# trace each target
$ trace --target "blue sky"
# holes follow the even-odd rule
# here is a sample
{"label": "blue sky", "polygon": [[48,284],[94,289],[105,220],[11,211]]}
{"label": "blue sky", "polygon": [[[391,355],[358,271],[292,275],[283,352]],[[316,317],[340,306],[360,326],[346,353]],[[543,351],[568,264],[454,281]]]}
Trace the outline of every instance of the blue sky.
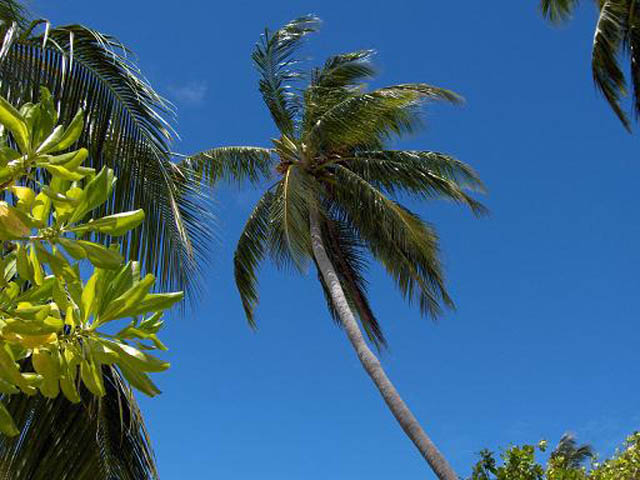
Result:
{"label": "blue sky", "polygon": [[[404,303],[391,282],[376,265],[370,269],[372,303],[386,329],[391,348],[382,359],[393,381],[457,471],[467,476],[479,450],[547,438],[553,444],[567,429],[607,454],[640,424],[638,275],[640,232],[637,210],[640,173],[637,136],[628,136],[591,85],[588,56],[595,19],[588,1],[569,26],[552,29],[540,19],[535,1],[456,2],[416,1],[334,1],[209,2],[185,0],[175,4],[145,0],[98,2],[61,0],[54,5],[36,0],[33,9],[58,24],[77,21],[116,35],[136,51],[145,74],[154,85],[178,105],[181,142],[175,149],[188,153],[219,145],[266,144],[275,131],[258,94],[249,54],[262,29],[312,11],[325,21],[322,31],[309,42],[305,52],[321,62],[328,54],[375,47],[381,74],[374,85],[422,81],[454,89],[468,99],[464,108],[437,106],[429,110],[427,131],[402,142],[403,147],[446,151],[473,165],[488,185],[491,217],[479,219],[449,204],[409,204],[440,229],[450,288],[459,309],[434,325]],[[330,321],[313,271],[304,277],[262,268],[258,333],[248,330],[232,280],[231,255],[241,227],[257,197],[255,192],[229,188],[215,191],[219,238],[211,247],[212,268],[206,272],[204,300],[190,316],[172,318],[163,338],[171,348],[172,369],[155,377],[164,394],[141,402],[152,435],[163,479],[204,478],[262,479],[425,479],[425,464],[394,421],[361,368],[344,335]]]}

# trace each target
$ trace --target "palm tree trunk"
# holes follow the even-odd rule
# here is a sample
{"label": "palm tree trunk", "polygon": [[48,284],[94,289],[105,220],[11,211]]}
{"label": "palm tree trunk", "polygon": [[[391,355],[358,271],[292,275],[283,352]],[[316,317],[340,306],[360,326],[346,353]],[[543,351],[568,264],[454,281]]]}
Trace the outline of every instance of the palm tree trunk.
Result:
{"label": "palm tree trunk", "polygon": [[380,362],[368,346],[357,322],[349,306],[335,270],[327,254],[323,243],[320,224],[318,218],[318,213],[314,212],[310,216],[311,239],[313,254],[327,286],[345,331],[358,356],[362,365],[375,384],[387,405],[402,428],[415,445],[440,480],[458,480],[459,478],[447,461],[424,431],[385,373]]}

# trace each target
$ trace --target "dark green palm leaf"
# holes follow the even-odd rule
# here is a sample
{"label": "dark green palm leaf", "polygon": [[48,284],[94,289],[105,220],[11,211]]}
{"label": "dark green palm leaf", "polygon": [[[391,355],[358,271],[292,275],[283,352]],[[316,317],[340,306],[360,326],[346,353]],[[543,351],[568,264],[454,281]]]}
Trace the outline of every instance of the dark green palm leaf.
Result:
{"label": "dark green palm leaf", "polygon": [[[629,70],[632,89],[633,110],[636,118],[640,118],[640,33],[639,28],[640,6],[636,0],[595,0],[598,11],[598,19],[592,47],[592,75],[596,86],[626,129],[631,131],[631,124],[627,114],[621,103],[628,94],[625,70],[620,64],[621,59],[629,58],[630,62]],[[578,4],[579,0],[541,0],[540,5],[543,15],[553,22],[561,22],[567,20],[573,10]]]}
{"label": "dark green palm leaf", "polygon": [[633,87],[634,111],[636,120],[640,118],[640,6],[634,2],[629,10],[628,23],[628,28],[625,40],[626,49],[629,53],[630,63],[631,83]]}
{"label": "dark green palm leaf", "polygon": [[376,71],[370,62],[374,50],[361,50],[359,51],[333,56],[328,59],[322,68],[318,68],[313,71],[310,88],[332,89],[348,87],[356,85],[363,80],[373,76]]}
{"label": "dark green palm leaf", "polygon": [[213,185],[220,181],[232,181],[241,182],[248,180],[254,183],[271,176],[273,165],[272,150],[267,148],[238,146],[215,148],[189,157],[183,162],[196,174],[196,180],[200,182],[206,182]]}
{"label": "dark green palm leaf", "polygon": [[300,271],[304,271],[311,251],[311,247],[309,227],[309,214],[312,208],[319,208],[315,203],[317,198],[315,181],[297,165],[291,165],[278,183],[274,193],[275,197],[272,205],[270,223],[271,236],[270,240],[271,256],[278,266],[293,266]]}
{"label": "dark green palm leaf", "polygon": [[627,95],[625,76],[619,64],[618,55],[625,38],[627,27],[628,4],[626,0],[607,0],[601,9],[594,38],[592,57],[592,65],[593,77],[596,85],[627,130],[631,129],[629,120],[620,105],[620,98]]}
{"label": "dark green palm leaf", "polygon": [[25,29],[29,23],[29,15],[27,10],[23,4],[14,0],[3,0],[0,4],[0,20],[5,26],[9,26],[14,23],[18,26],[19,30]]}
{"label": "dark green palm leaf", "polygon": [[340,158],[340,161],[344,166],[375,186],[393,195],[402,191],[428,199],[435,198],[445,198],[468,206],[477,214],[486,214],[486,209],[482,204],[471,197],[465,190],[484,192],[484,186],[472,168],[466,164],[447,155],[437,152],[411,151],[386,151],[369,151],[357,152],[355,157]]}
{"label": "dark green palm leaf", "polygon": [[348,169],[340,165],[336,165],[334,171],[335,178],[330,195],[343,210],[352,224],[375,258],[380,261],[394,279],[404,296],[410,300],[417,300],[423,314],[436,318],[441,314],[441,303],[453,308],[453,304],[445,288],[444,276],[440,265],[438,239],[434,231],[415,214],[388,198],[366,181]]}
{"label": "dark green palm leaf", "polygon": [[579,2],[579,0],[541,0],[540,5],[543,16],[555,23],[559,23],[567,20],[570,16],[573,10]]}
{"label": "dark green palm leaf", "polygon": [[275,123],[281,132],[285,134],[290,134],[294,131],[297,112],[297,104],[293,101],[295,94],[290,90],[292,82],[300,78],[301,72],[295,67],[298,62],[293,56],[296,50],[300,47],[305,36],[316,31],[319,25],[319,19],[311,14],[295,19],[274,33],[266,30],[260,41],[255,47],[252,57],[254,63],[260,75],[259,89]]}
{"label": "dark green palm leaf", "polygon": [[271,191],[267,191],[261,198],[251,214],[242,232],[234,254],[234,270],[235,280],[249,324],[255,328],[254,311],[258,301],[257,282],[257,268],[266,255],[270,232],[269,225],[272,207],[275,197]]}
{"label": "dark green palm leaf", "polygon": [[458,104],[462,99],[453,92],[423,84],[404,84],[380,89],[365,93],[352,94],[326,111],[318,118],[305,136],[305,141],[317,149],[342,149],[350,147],[383,145],[391,135],[400,135],[413,132],[421,123],[417,107],[428,100],[443,100]]}
{"label": "dark green palm leaf", "polygon": [[[352,309],[357,315],[370,341],[379,349],[387,346],[381,327],[370,305],[367,293],[367,282],[364,275],[366,268],[366,262],[363,252],[364,245],[353,228],[342,221],[327,216],[323,218],[322,231],[324,243],[327,253],[335,268],[347,299]],[[323,278],[318,274],[333,320],[340,325],[340,321]]]}

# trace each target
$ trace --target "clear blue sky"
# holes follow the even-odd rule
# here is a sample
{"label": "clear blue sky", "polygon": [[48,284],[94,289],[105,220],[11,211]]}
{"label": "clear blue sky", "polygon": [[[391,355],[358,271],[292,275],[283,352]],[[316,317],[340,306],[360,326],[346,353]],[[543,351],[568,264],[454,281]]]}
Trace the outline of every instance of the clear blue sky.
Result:
{"label": "clear blue sky", "polygon": [[[327,54],[375,47],[382,74],[375,85],[422,81],[454,89],[468,99],[464,108],[436,107],[430,111],[430,128],[401,145],[449,152],[474,165],[491,189],[486,201],[493,215],[479,220],[452,205],[411,204],[440,230],[451,290],[459,308],[436,325],[420,318],[417,309],[407,306],[378,267],[370,269],[372,304],[385,325],[392,350],[382,357],[392,379],[429,432],[460,473],[467,476],[479,450],[546,438],[554,442],[568,429],[607,454],[640,424],[639,283],[640,250],[638,137],[628,135],[595,92],[589,73],[589,52],[594,23],[593,7],[587,1],[569,26],[558,29],[544,23],[537,12],[537,1],[449,2],[422,0],[385,2],[353,0],[234,2],[115,0],[34,2],[34,10],[57,23],[80,22],[114,34],[134,49],[149,80],[178,105],[182,152],[233,144],[266,144],[275,131],[258,94],[249,54],[264,26],[276,27],[298,15],[314,12],[326,21],[321,32],[309,42],[306,52],[320,62]],[[171,349],[172,370],[155,376],[164,393],[159,398],[140,400],[156,447],[162,479],[219,478],[239,480],[416,479],[432,478],[416,451],[401,432],[361,368],[344,335],[330,321],[313,271],[305,277],[276,272],[268,265],[261,273],[260,331],[253,333],[247,328],[232,279],[231,254],[240,229],[257,195],[233,188],[216,191],[219,241],[212,245],[213,268],[206,273],[206,296],[192,316],[172,319],[163,337]]]}

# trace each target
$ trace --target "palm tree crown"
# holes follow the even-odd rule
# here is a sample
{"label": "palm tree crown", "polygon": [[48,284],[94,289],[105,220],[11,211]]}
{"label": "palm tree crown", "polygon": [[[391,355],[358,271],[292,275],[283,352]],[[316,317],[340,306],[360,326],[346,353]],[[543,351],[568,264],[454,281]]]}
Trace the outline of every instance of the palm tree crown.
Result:
{"label": "palm tree crown", "polygon": [[[632,93],[633,111],[637,120],[640,115],[640,6],[636,0],[594,0],[598,11],[598,19],[592,47],[592,75],[596,85],[627,130],[631,130],[631,123],[621,103],[622,99],[628,95],[628,88],[624,70],[620,63],[621,58],[628,58]],[[567,21],[580,0],[540,0],[540,5],[543,15],[554,23]]]}
{"label": "palm tree crown", "polygon": [[[320,216],[324,243],[352,308],[357,314],[370,340],[378,346],[385,345],[385,339],[367,299],[364,272],[367,251],[383,265],[406,297],[417,300],[423,313],[437,317],[443,305],[454,305],[446,290],[438,253],[438,238],[433,228],[391,197],[398,193],[406,193],[424,198],[444,197],[469,206],[477,213],[484,212],[483,207],[466,193],[465,189],[482,191],[482,184],[471,168],[458,160],[438,152],[390,150],[385,147],[389,139],[413,131],[420,126],[419,106],[436,99],[458,104],[462,99],[451,91],[420,83],[398,85],[367,91],[363,82],[373,76],[374,70],[370,62],[372,51],[366,50],[333,56],[310,73],[308,85],[300,92],[292,90],[292,82],[303,76],[293,55],[307,34],[317,29],[319,20],[311,15],[295,19],[277,32],[266,31],[251,57],[260,75],[259,88],[280,134],[271,148],[249,147],[218,148],[190,157],[189,164],[208,179],[230,178],[256,180],[276,174],[277,179],[257,203],[240,237],[235,254],[235,278],[249,323],[255,325],[254,310],[258,300],[256,269],[267,254],[280,266],[293,265],[301,270],[311,258],[309,216],[314,211]],[[333,303],[328,299],[329,307],[336,319]],[[319,276],[326,294],[325,281]]]}

